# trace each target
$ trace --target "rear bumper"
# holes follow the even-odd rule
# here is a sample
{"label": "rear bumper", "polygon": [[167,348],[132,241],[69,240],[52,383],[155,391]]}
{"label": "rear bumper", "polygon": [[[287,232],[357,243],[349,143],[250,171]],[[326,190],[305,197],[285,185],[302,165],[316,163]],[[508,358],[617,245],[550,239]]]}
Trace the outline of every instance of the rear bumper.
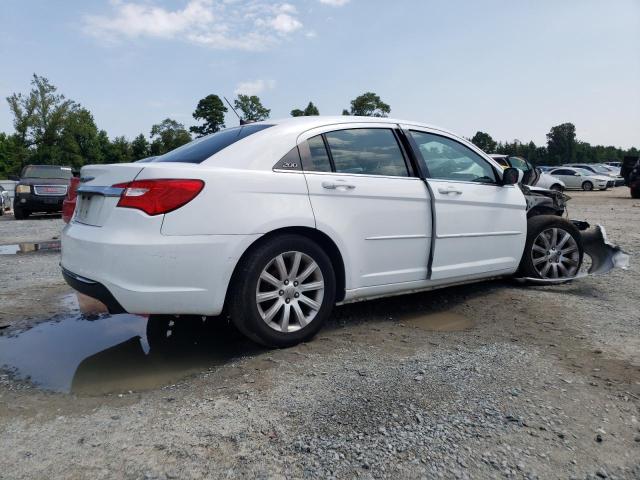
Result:
{"label": "rear bumper", "polygon": [[104,285],[89,279],[82,277],[71,272],[62,267],[62,274],[66,282],[77,291],[88,296],[96,299],[103,303],[111,314],[127,313],[123,307],[118,302],[108,289]]}
{"label": "rear bumper", "polygon": [[[218,315],[222,311],[229,281],[238,260],[248,246],[261,235],[216,235],[166,236],[159,233],[161,218],[156,218],[155,232],[132,226],[121,229],[94,227],[72,221],[63,230],[61,264],[66,281],[75,289],[105,303],[112,313],[119,311],[142,314],[181,314]],[[136,211],[129,211],[128,215],[137,215]]]}

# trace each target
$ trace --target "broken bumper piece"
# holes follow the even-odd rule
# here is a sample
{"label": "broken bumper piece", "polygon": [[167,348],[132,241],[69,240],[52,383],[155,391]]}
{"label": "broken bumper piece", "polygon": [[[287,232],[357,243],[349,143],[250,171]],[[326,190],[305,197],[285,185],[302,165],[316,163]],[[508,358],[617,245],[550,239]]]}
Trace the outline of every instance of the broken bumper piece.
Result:
{"label": "broken bumper piece", "polygon": [[589,256],[591,260],[591,265],[587,272],[583,271],[574,277],[570,278],[552,279],[545,279],[529,277],[517,278],[516,280],[523,283],[548,284],[555,284],[564,283],[573,280],[583,278],[590,275],[603,275],[615,268],[628,269],[629,267],[630,256],[620,247],[610,242],[607,238],[606,231],[602,225],[597,225],[592,229],[586,221],[571,221],[580,231],[584,250],[584,254]]}

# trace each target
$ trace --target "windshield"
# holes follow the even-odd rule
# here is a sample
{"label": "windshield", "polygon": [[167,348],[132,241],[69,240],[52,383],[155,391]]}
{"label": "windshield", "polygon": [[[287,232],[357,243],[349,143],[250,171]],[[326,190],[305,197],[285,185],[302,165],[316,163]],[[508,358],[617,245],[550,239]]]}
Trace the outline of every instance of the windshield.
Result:
{"label": "windshield", "polygon": [[251,124],[227,129],[218,132],[195,140],[165,154],[155,158],[150,162],[171,162],[194,163],[200,163],[232,144],[248,136],[272,126],[263,124]]}
{"label": "windshield", "polygon": [[55,179],[70,179],[73,175],[70,167],[58,166],[27,166],[23,171],[21,177],[24,178],[32,178]]}
{"label": "windshield", "polygon": [[583,168],[574,168],[574,170],[578,172],[582,175],[586,176],[590,176],[594,175],[594,172],[591,171]]}
{"label": "windshield", "polygon": [[612,170],[606,167],[598,165],[594,165],[593,167],[597,172],[609,174]]}

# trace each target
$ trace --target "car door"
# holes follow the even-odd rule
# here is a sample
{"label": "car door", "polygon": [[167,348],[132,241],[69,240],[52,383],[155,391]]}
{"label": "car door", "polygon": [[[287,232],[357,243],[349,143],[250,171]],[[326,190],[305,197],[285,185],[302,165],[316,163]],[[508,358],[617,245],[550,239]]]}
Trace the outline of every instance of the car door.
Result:
{"label": "car door", "polygon": [[347,289],[351,289],[426,280],[431,231],[431,219],[428,191],[423,181],[413,174],[412,167],[400,143],[393,124],[367,123],[325,127],[307,132],[297,140],[317,227],[336,241],[343,255],[347,273]]}
{"label": "car door", "polygon": [[462,280],[466,277],[489,276],[516,271],[519,264],[526,239],[526,201],[518,186],[512,185],[501,186],[497,168],[474,147],[440,132],[407,127],[414,148],[423,168],[433,201],[432,211],[435,218],[430,276],[431,280],[452,279]]}
{"label": "car door", "polygon": [[573,170],[564,168],[566,169],[556,169],[551,171],[550,174],[555,177],[563,181],[567,188],[581,188],[581,177]]}

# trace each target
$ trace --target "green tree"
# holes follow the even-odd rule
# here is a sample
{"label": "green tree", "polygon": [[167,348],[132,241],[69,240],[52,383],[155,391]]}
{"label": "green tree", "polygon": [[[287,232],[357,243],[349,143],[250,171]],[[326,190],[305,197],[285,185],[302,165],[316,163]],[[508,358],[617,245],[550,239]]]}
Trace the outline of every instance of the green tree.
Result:
{"label": "green tree", "polygon": [[190,131],[194,133],[198,137],[214,133],[225,127],[224,122],[224,116],[227,111],[226,107],[218,95],[211,94],[200,100],[193,114],[193,118],[197,120],[201,120],[205,123],[200,126],[194,126],[190,127]]}
{"label": "green tree", "polygon": [[50,83],[48,79],[34,74],[31,82],[32,90],[27,94],[15,93],[7,98],[10,110],[14,117],[14,126],[17,136],[25,147],[30,150],[29,161],[51,164],[59,163],[62,159],[62,151],[60,147],[62,133],[68,115],[80,107],[76,103],[57,93],[57,88]]}
{"label": "green tree", "polygon": [[242,112],[242,118],[247,121],[261,121],[269,118],[271,110],[263,106],[258,96],[254,95],[251,96],[239,94],[237,99],[234,102],[235,108]]}
{"label": "green tree", "polygon": [[291,111],[291,116],[293,117],[308,116],[319,116],[320,114],[318,108],[311,102],[309,102],[308,106],[303,110],[299,109],[295,109]]}
{"label": "green tree", "polygon": [[185,129],[184,125],[172,119],[167,118],[160,123],[152,126],[151,131],[151,144],[150,151],[152,155],[161,155],[191,141],[191,134]]}
{"label": "green tree", "polygon": [[128,163],[132,161],[132,154],[131,145],[128,141],[124,136],[117,136],[111,143],[110,149],[111,157],[108,163]]}
{"label": "green tree", "polygon": [[106,131],[104,130],[99,130],[97,140],[98,148],[100,152],[100,163],[114,163],[110,160],[112,160],[111,142]]}
{"label": "green tree", "polygon": [[382,101],[379,95],[372,92],[366,92],[351,101],[351,105],[350,110],[343,110],[343,115],[371,116],[372,117],[387,117],[391,110],[390,106]]}
{"label": "green tree", "polygon": [[547,149],[549,157],[549,162],[553,164],[560,164],[574,162],[576,157],[576,152],[577,146],[575,126],[571,123],[564,123],[560,125],[552,127],[550,131],[547,135]]}
{"label": "green tree", "polygon": [[8,135],[4,132],[0,132],[0,179],[4,179],[11,175],[18,175],[21,168],[19,152],[22,147],[20,138],[16,135]]}
{"label": "green tree", "polygon": [[491,136],[487,133],[478,130],[471,140],[472,143],[485,152],[492,153],[496,151],[497,144]]}
{"label": "green tree", "polygon": [[102,163],[102,154],[98,138],[98,130],[91,113],[87,109],[79,108],[70,112],[66,117],[59,144],[61,152],[60,157],[60,163],[71,166],[78,169],[85,164]]}
{"label": "green tree", "polygon": [[131,147],[132,159],[134,161],[142,159],[148,157],[150,154],[150,146],[148,142],[143,134],[138,134],[131,143]]}

